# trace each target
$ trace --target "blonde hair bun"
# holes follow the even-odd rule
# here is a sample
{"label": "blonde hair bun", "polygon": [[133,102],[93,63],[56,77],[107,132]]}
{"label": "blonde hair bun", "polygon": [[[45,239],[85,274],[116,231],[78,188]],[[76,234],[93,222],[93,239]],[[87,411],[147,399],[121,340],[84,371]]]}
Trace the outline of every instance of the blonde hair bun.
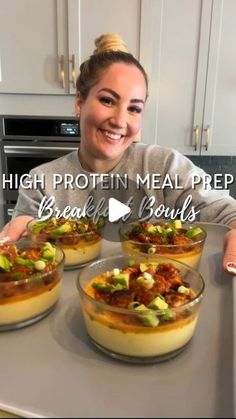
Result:
{"label": "blonde hair bun", "polygon": [[96,47],[94,51],[94,54],[96,54],[104,52],[115,51],[119,51],[128,52],[128,50],[127,46],[119,34],[114,32],[110,32],[110,33],[103,34],[97,38],[95,40],[95,45]]}

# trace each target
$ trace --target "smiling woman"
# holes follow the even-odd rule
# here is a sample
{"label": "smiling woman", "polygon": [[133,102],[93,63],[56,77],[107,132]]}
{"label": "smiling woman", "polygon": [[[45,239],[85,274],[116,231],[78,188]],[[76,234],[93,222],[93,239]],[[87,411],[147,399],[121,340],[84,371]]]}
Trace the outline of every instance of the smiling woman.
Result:
{"label": "smiling woman", "polygon": [[[6,236],[15,241],[25,233],[26,224],[32,217],[37,218],[41,202],[53,197],[54,201],[52,211],[62,212],[67,207],[84,208],[85,204],[93,193],[93,186],[91,178],[86,188],[64,189],[63,182],[56,187],[53,183],[53,174],[58,174],[59,178],[75,178],[80,175],[96,174],[100,183],[104,174],[111,176],[118,175],[122,178],[126,177],[134,182],[138,173],[139,179],[146,179],[147,175],[159,174],[160,178],[170,180],[162,189],[147,183],[141,185],[141,189],[128,187],[121,190],[118,199],[124,202],[129,202],[130,196],[134,197],[132,210],[137,211],[141,202],[153,202],[153,215],[159,208],[168,208],[171,214],[182,214],[188,199],[191,199],[191,206],[196,209],[194,213],[195,219],[184,221],[196,221],[218,223],[236,227],[236,201],[230,196],[228,191],[214,189],[205,183],[206,173],[185,156],[173,149],[152,144],[134,143],[140,131],[144,108],[148,95],[148,77],[140,62],[128,51],[124,42],[118,34],[106,34],[98,37],[95,41],[96,49],[89,59],[81,64],[76,86],[75,110],[80,120],[81,140],[78,151],[73,151],[67,155],[33,169],[30,174],[45,174],[45,188],[39,187],[29,190],[19,187],[19,196],[11,222],[5,226],[0,234],[0,238]],[[225,248],[224,268],[235,266],[236,274],[236,231],[232,230],[226,237]],[[192,183],[193,175],[199,180],[194,187]],[[175,184],[176,174],[178,178],[178,188]],[[152,139],[147,139],[147,143],[152,143]],[[132,186],[132,182],[127,183]],[[102,197],[98,195],[98,200]]]}
{"label": "smiling woman", "polygon": [[[121,51],[106,51],[91,56],[89,60],[81,65],[81,72],[78,78],[77,83],[76,113],[80,116],[81,140],[79,155],[83,169],[101,173],[109,171],[119,162],[124,152],[133,141],[140,129],[142,113],[147,96],[147,77],[145,72],[140,66],[139,62],[129,53]],[[104,40],[100,39],[105,46]]]}

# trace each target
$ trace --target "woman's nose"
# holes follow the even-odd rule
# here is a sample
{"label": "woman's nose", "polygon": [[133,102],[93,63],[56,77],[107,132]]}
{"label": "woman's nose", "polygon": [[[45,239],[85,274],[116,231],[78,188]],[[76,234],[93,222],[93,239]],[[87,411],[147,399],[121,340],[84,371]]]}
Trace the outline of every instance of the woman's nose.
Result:
{"label": "woman's nose", "polygon": [[120,108],[115,110],[114,111],[110,119],[110,123],[115,127],[120,128],[125,128],[127,125],[127,112],[124,110]]}

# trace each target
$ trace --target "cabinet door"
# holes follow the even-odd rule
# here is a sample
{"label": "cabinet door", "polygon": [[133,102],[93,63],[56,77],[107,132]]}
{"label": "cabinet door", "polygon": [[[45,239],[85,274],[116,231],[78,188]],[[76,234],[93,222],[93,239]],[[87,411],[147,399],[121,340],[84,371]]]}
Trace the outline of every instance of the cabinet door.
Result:
{"label": "cabinet door", "polygon": [[1,72],[0,93],[25,93],[54,94],[63,93],[60,83],[58,72],[58,55],[57,32],[57,0],[0,0],[0,48]]}
{"label": "cabinet door", "polygon": [[147,69],[150,79],[150,92],[147,104],[142,132],[143,142],[154,143],[169,147],[174,147],[184,154],[199,154],[200,147],[201,133],[208,53],[208,48],[210,29],[212,0],[179,0],[175,2],[171,0],[144,0],[142,9],[141,32],[141,61]]}
{"label": "cabinet door", "polygon": [[92,54],[95,46],[94,43],[95,39],[102,34],[110,32],[118,32],[122,37],[126,43],[131,53],[132,53],[139,59],[140,31],[140,14],[141,4],[140,0],[101,0],[97,1],[93,0],[68,0],[68,17],[69,55],[70,69],[69,73],[70,83],[70,93],[74,93],[74,81],[77,75],[72,73],[74,68],[77,73],[80,64]]}
{"label": "cabinet door", "polygon": [[201,154],[224,155],[236,156],[236,143],[235,138],[236,134],[236,23],[236,0],[218,0],[214,2],[212,17],[212,25],[209,55],[208,74],[207,78],[205,106],[203,125],[203,134]]}

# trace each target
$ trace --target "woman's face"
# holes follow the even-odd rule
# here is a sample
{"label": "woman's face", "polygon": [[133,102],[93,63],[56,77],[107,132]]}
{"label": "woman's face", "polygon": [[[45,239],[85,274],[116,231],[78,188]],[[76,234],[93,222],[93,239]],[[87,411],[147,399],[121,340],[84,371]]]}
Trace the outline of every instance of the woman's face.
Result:
{"label": "woman's face", "polygon": [[142,115],[147,93],[145,80],[143,75],[140,70],[133,65],[129,65],[121,63],[117,63],[111,65],[103,74],[100,80],[96,85],[92,87],[87,97],[84,102],[79,96],[77,100],[77,112],[80,116],[81,142],[81,150],[88,163],[92,163],[93,159],[106,160],[114,161],[114,165],[118,162],[127,148],[133,141],[136,135],[140,130]]}

